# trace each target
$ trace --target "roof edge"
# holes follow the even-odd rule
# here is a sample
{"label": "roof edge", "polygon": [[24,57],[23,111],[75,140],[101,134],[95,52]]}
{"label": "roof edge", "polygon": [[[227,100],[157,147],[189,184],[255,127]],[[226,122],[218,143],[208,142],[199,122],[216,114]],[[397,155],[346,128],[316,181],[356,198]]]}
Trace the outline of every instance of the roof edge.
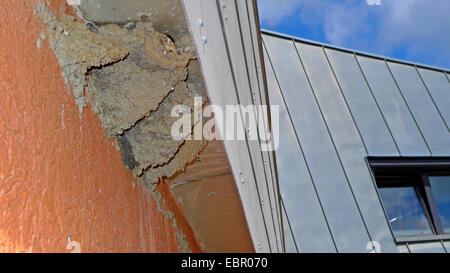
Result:
{"label": "roof edge", "polygon": [[420,68],[429,69],[445,73],[450,73],[450,69],[443,68],[441,67],[423,64],[394,58],[375,54],[337,46],[329,44],[311,40],[291,35],[281,33],[274,31],[263,29],[261,29],[261,33],[280,38],[282,38],[317,46],[322,46],[326,48],[333,49],[349,53],[353,53],[358,55],[363,56],[384,60],[396,63],[410,65]]}

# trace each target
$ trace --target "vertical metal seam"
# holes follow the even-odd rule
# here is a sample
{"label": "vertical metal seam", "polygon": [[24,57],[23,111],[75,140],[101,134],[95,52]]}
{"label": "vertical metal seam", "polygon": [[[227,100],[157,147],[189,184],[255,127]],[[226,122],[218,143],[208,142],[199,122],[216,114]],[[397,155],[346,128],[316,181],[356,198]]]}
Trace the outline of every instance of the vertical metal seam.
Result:
{"label": "vertical metal seam", "polygon": [[364,160],[366,164],[369,175],[373,185],[380,205],[384,214],[386,222],[391,233],[392,233],[391,228],[390,230],[388,219],[383,207],[381,201],[376,185],[376,182],[370,169],[367,160],[368,150],[360,131],[356,122],[354,118],[354,116],[345,96],[343,91],[336,74],[331,63],[324,47],[322,46],[323,51],[337,84],[340,91],[340,93],[344,101],[353,121],[355,127],[358,132],[361,141],[363,145],[366,152],[366,156],[364,156]]}
{"label": "vertical metal seam", "polygon": [[356,54],[354,52],[353,55],[355,59],[361,73],[364,79],[372,97],[383,120],[386,126],[397,150],[399,156],[402,156],[402,154],[399,148],[396,140],[389,125],[379,104],[375,96],[367,78],[360,64]]}
{"label": "vertical metal seam", "polygon": [[[275,182],[272,184],[274,192],[276,196],[276,201],[280,209],[277,212],[279,216],[279,226],[281,237],[282,248],[285,249],[284,242],[283,243],[284,237],[283,232],[284,232],[282,216],[281,205],[281,199],[279,186],[278,175],[276,168],[276,158],[275,151],[272,138],[271,144],[272,148],[272,152],[267,152],[270,167],[272,182]],[[263,63],[261,63],[261,73],[264,73],[261,77],[263,81],[263,89],[261,87],[256,58],[255,45],[253,41],[252,26],[250,18],[250,14],[249,10],[248,1],[244,1],[246,7],[247,15],[247,19],[250,32],[250,39],[252,48],[253,62],[257,79],[258,93],[261,104],[262,104],[263,98],[261,92],[265,90],[264,86],[264,82],[265,76]],[[267,122],[268,128],[272,137],[272,130],[270,110],[270,103],[268,98],[268,94],[266,94],[266,102],[268,106],[268,113]],[[260,58],[260,62],[263,57],[263,50],[262,43],[259,47],[261,51]],[[256,13],[255,27],[258,31],[258,17]],[[253,1],[252,4],[253,9],[257,11],[256,2]],[[265,123],[266,121],[266,116],[262,116]],[[266,125],[264,122],[264,126]]]}
{"label": "vertical metal seam", "polygon": [[282,206],[282,208],[286,216],[287,223],[290,231],[291,237],[292,235],[293,240],[297,253],[300,253],[296,240],[296,239],[292,230],[292,227],[290,223],[289,217],[285,208],[284,202],[282,198],[280,199]]}
{"label": "vertical metal seam", "polygon": [[282,100],[288,114],[291,126],[294,131],[301,154],[306,166],[311,183],[313,187],[321,209],[322,214],[326,223],[328,231],[329,231],[330,237],[335,248],[336,252],[339,252],[330,226],[321,200],[312,175],[310,169],[309,165],[303,150],[298,134],[293,122],[290,112],[283,94],[282,89],[272,62],[265,43],[263,39],[263,44],[273,72]]}
{"label": "vertical metal seam", "polygon": [[445,253],[449,253],[448,252],[443,240],[440,240],[440,241]]}
{"label": "vertical metal seam", "polygon": [[[253,47],[257,46],[259,54],[259,58],[257,58],[256,53],[254,55],[254,59],[256,71],[258,71],[256,66],[257,62],[257,59],[259,59],[260,69],[261,70],[259,74],[257,72],[258,78],[258,85],[260,85],[260,78],[262,82],[262,91],[264,95],[260,94],[262,99],[264,96],[266,103],[269,103],[269,94],[267,86],[267,82],[265,70],[264,60],[262,40],[262,35],[260,29],[261,29],[259,19],[257,0],[252,0],[252,9],[249,8],[248,1],[243,1],[246,3],[249,25],[250,28],[254,27],[256,34],[257,45],[253,44],[253,38],[252,43]],[[275,179],[275,187],[277,191],[277,195],[279,208],[279,213],[281,218],[281,212],[279,176],[278,177],[277,161],[275,152],[275,148],[273,140],[271,142],[272,150],[269,154],[269,161],[274,175],[273,179]],[[268,110],[268,114],[267,119],[269,131],[272,133],[271,109],[269,104]],[[250,11],[252,11],[253,16],[256,20],[250,20]],[[284,232],[282,227],[283,223],[281,219],[280,226],[281,224],[281,231]],[[253,21],[254,26],[252,24]]]}
{"label": "vertical metal seam", "polygon": [[[262,149],[260,150],[261,158],[261,162],[263,167],[266,187],[268,199],[270,207],[270,211],[272,219],[272,223],[275,234],[276,244],[276,250],[280,251],[278,243],[279,238],[278,237],[279,235],[275,226],[275,220],[279,221],[278,220],[278,214],[275,219],[272,207],[272,199],[270,195],[270,190],[269,190],[267,174],[266,166],[264,163],[264,157]],[[249,65],[247,61],[247,55],[245,51],[245,46],[243,37],[242,33],[242,29],[241,22],[239,17],[240,15],[236,1],[234,0],[234,2],[239,30],[241,40],[242,50],[244,56],[245,66],[245,70],[247,75],[247,79],[249,90],[250,96],[252,100],[253,104],[255,104],[252,95],[252,85],[250,79],[250,74],[248,68]],[[259,133],[259,126],[258,121],[256,125],[258,131],[257,135],[259,146],[262,147],[260,138]],[[258,115],[252,110],[256,122]],[[273,192],[275,198],[275,191],[274,193]],[[265,123],[264,128],[265,130]]]}
{"label": "vertical metal seam", "polygon": [[[227,53],[227,56],[230,68],[236,95],[239,105],[240,102],[236,80],[231,58],[230,55],[230,51],[224,24],[222,12],[221,12],[219,0],[216,0],[216,5],[218,13],[220,17],[220,21],[222,29],[222,33]],[[263,221],[269,246],[270,253],[272,253],[270,236],[268,232],[265,214],[261,202],[261,196],[259,190],[258,183],[256,177],[254,166],[247,137],[245,133],[245,137],[248,155],[249,155],[252,168],[252,171],[259,202],[259,206],[263,217]],[[244,124],[243,116],[241,111],[239,111],[242,124]]]}
{"label": "vertical metal seam", "polygon": [[[259,79],[256,66],[255,54],[253,39],[253,35],[251,30],[250,17],[248,9],[248,5],[247,1],[244,1],[245,5],[247,9],[247,15],[251,46],[252,50],[252,54],[254,63],[256,80],[259,97],[259,104],[262,105],[261,91],[260,86]],[[238,8],[237,0],[233,0],[235,1],[235,5],[238,21],[241,39],[243,47],[244,57],[245,55],[245,61],[247,68],[246,70],[248,75],[248,79],[249,87],[251,88],[250,93],[252,95],[252,85],[250,79],[250,73],[248,69],[249,65],[247,61],[247,55],[245,51],[244,38],[243,39],[242,27],[240,18],[240,14]],[[267,157],[270,164],[270,173],[271,181],[273,182],[273,172],[270,157],[267,152]],[[280,213],[277,209],[277,216],[280,232],[280,236],[282,231],[281,218],[279,214]],[[272,189],[275,199],[276,198],[277,192],[274,187],[274,182],[272,184]],[[266,133],[266,118],[264,115],[262,117],[263,119],[264,129]],[[264,154],[261,150],[261,156],[264,161]],[[251,95],[253,103],[255,103],[253,97]],[[266,175],[266,181],[267,179],[267,173]],[[259,140],[259,134],[258,138]],[[276,200],[273,201],[276,202]]]}
{"label": "vertical metal seam", "polygon": [[291,40],[296,50],[297,54],[299,60],[302,65],[304,71],[316,104],[319,110],[322,120],[324,123],[331,141],[336,155],[338,159],[339,163],[344,175],[351,193],[364,227],[370,241],[373,241],[365,220],[362,214],[361,209],[355,195],[346,171],[344,167],[343,163],[336,146],[334,139],[324,115],[316,95],[305,66],[301,58],[299,50],[296,45],[295,40]]}
{"label": "vertical metal seam", "polygon": [[408,253],[412,253],[412,252],[409,246],[408,242],[405,243],[407,250],[410,252]]}
{"label": "vertical metal seam", "polygon": [[448,131],[450,131],[449,127],[444,118],[440,110],[437,105],[435,100],[431,94],[427,85],[423,79],[423,78],[420,72],[417,67],[416,65],[415,68],[415,69],[426,90],[434,105],[440,117],[444,123]]}
{"label": "vertical metal seam", "polygon": [[328,64],[332,72],[339,89],[341,95],[345,103],[346,107],[349,112],[352,119],[354,125],[358,133],[360,139],[363,145],[366,152],[366,155],[368,155],[368,149],[363,138],[360,130],[356,122],[352,111],[348,103],[343,91],[340,83],[332,66],[328,56],[326,52],[324,47],[322,45],[322,48]]}
{"label": "vertical metal seam", "polygon": [[421,129],[416,120],[404,96],[402,91],[387,62],[385,58],[384,62],[393,80],[402,99],[404,103],[407,108],[409,113],[413,120],[415,125],[419,132],[430,154],[433,158],[433,154],[430,148],[426,139],[423,134]]}

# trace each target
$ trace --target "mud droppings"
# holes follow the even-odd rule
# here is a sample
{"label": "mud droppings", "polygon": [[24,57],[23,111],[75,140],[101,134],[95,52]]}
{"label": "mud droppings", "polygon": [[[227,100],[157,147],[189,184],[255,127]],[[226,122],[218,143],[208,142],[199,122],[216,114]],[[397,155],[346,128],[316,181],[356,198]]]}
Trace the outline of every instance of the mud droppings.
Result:
{"label": "mud droppings", "polygon": [[50,45],[54,52],[62,69],[62,75],[69,91],[72,84],[76,104],[78,105],[80,114],[82,114],[83,110],[86,106],[86,101],[84,97],[84,88],[86,84],[86,73],[93,67],[99,67],[116,62],[126,57],[129,52],[127,48],[119,45],[118,40],[110,35],[103,35],[89,31],[85,24],[77,22],[74,17],[63,14],[60,22],[53,13],[49,11],[47,5],[39,2],[37,5],[38,14],[45,25],[50,39]]}
{"label": "mud droppings", "polygon": [[[140,178],[142,182],[154,191],[161,178],[169,178],[181,171],[194,160],[206,145],[207,141],[176,141],[171,136],[171,127],[178,118],[171,117],[172,108],[177,105],[185,105],[192,112],[194,108],[194,98],[200,96],[204,98],[203,104],[207,103],[199,65],[194,52],[176,44],[181,41],[174,41],[169,37],[154,30],[149,23],[143,22],[129,23],[125,25],[112,24],[90,25],[62,12],[60,20],[49,10],[46,4],[38,3],[37,9],[41,19],[45,24],[50,44],[62,69],[62,74],[68,89],[72,86],[75,99],[81,115],[87,103],[91,103],[93,111],[98,114],[106,134],[120,148],[124,165]],[[40,40],[46,40],[46,33],[40,33]],[[189,246],[181,246],[185,251]],[[181,233],[178,238],[182,241]]]}

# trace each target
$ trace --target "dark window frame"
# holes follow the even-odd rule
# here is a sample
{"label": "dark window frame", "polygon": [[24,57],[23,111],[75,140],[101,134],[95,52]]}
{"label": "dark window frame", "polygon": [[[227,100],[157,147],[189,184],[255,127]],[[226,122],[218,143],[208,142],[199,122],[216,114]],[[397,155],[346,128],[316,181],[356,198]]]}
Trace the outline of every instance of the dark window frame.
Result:
{"label": "dark window frame", "polygon": [[[378,194],[378,189],[388,187],[412,186],[414,189],[432,230],[433,235],[395,236],[390,224],[389,226],[397,242],[428,241],[437,241],[445,239],[450,239],[450,233],[445,233],[441,223],[439,213],[435,199],[433,195],[429,178],[431,176],[450,176],[450,157],[435,157],[431,158],[427,157],[367,157],[373,175],[375,179]],[[384,209],[384,205],[380,196],[380,200]]]}

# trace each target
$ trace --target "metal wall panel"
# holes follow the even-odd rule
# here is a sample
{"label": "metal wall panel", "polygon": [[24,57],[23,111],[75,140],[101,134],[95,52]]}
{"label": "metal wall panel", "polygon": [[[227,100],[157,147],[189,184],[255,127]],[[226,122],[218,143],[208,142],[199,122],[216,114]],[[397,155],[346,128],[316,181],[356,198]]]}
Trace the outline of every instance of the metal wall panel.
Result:
{"label": "metal wall panel", "polygon": [[388,62],[388,64],[398,86],[418,126],[428,145],[433,156],[444,156],[450,154],[450,136],[448,128],[434,104],[424,85],[419,76],[415,67],[396,63]]}
{"label": "metal wall panel", "polygon": [[[256,96],[256,104],[263,105],[269,105],[268,99],[268,95],[265,83],[265,77],[263,61],[263,52],[261,41],[261,35],[258,22],[256,16],[257,8],[256,1],[243,1],[235,0],[241,18],[241,24],[245,29],[246,21],[248,22],[249,32],[248,34],[242,33],[247,45],[251,44],[253,51],[253,55],[248,62],[248,64],[250,75],[250,79],[257,79],[257,89],[255,92],[256,85],[252,82],[252,88],[254,100]],[[270,168],[273,182],[272,184],[274,188],[276,204],[280,204],[280,197],[277,180],[278,181],[277,175],[275,153],[273,149],[271,150],[273,151],[264,153],[264,160]],[[269,117],[264,116],[265,129],[270,130],[270,124]],[[280,218],[281,211],[278,211],[278,217]],[[245,9],[247,13],[243,12]],[[281,225],[281,220],[279,224]]]}
{"label": "metal wall panel", "polygon": [[443,243],[445,247],[446,252],[449,253],[450,253],[450,241],[444,241]]}
{"label": "metal wall panel", "polygon": [[[374,182],[363,157],[367,154],[364,144],[356,127],[351,114],[348,109],[332,70],[324,53],[323,48],[300,43],[296,43],[299,54],[303,62],[313,90],[319,106],[329,130],[348,181],[349,186],[359,211],[368,233],[370,241],[376,241],[380,243],[384,252],[397,252],[398,249],[395,244],[375,188],[374,187]],[[368,242],[365,242],[365,248]]]}
{"label": "metal wall panel", "polygon": [[445,253],[445,251],[443,247],[441,242],[432,242],[430,243],[409,243],[408,245],[411,252],[412,253]]}
{"label": "metal wall panel", "polygon": [[382,60],[367,57],[359,56],[357,58],[362,68],[363,73],[367,79],[368,83],[393,135],[402,156],[431,156],[430,152],[415,122],[403,100],[397,87],[387,67],[386,63]]}
{"label": "metal wall panel", "polygon": [[[268,105],[268,115],[263,115],[262,117],[264,124],[263,131],[267,132],[271,131],[270,120],[270,106],[268,102],[268,94],[262,69],[261,68],[261,63],[264,57],[262,50],[262,45],[260,39],[261,35],[255,12],[257,9],[256,2],[234,0],[236,3],[236,7],[240,17],[240,24],[243,29],[242,36],[246,49],[247,65],[249,74],[249,78],[251,81],[251,91],[254,105]],[[272,204],[278,204],[281,206],[276,206],[272,205],[272,209],[276,215],[276,220],[278,223],[278,228],[279,237],[283,237],[282,234],[281,205],[276,166],[274,147],[273,146],[265,152],[263,150],[263,158],[266,169],[268,169],[267,176],[272,181],[271,185],[272,187],[269,192],[273,195],[273,199]],[[279,238],[279,250],[282,246],[282,238]],[[266,148],[269,148],[270,144],[267,144]]]}
{"label": "metal wall panel", "polygon": [[324,208],[325,214],[338,250],[342,252],[366,252],[366,244],[370,241],[360,214],[355,203],[345,175],[321,114],[308,83],[305,73],[299,60],[293,43],[286,40],[275,39],[265,35],[264,40],[284,97],[287,108],[290,113],[311,174]]}
{"label": "metal wall panel", "polygon": [[332,49],[325,49],[326,53],[333,68],[335,74],[343,93],[345,99],[360,132],[363,140],[370,156],[398,156],[399,152],[383,117],[362,74],[353,54],[346,53]]}
{"label": "metal wall panel", "polygon": [[[196,46],[210,102],[225,109],[225,105],[239,105],[238,96],[242,91],[237,90],[236,75],[230,60],[230,48],[224,34],[222,15],[217,1],[205,0],[199,0],[195,1],[183,0],[186,15],[191,33]],[[272,217],[263,207],[261,197],[265,192],[257,186],[266,180],[257,181],[256,173],[264,173],[264,165],[259,161],[252,158],[253,153],[248,142],[244,141],[224,141],[225,147],[241,199],[256,252],[270,252],[276,250],[276,232],[270,232],[270,227],[274,224],[268,220]],[[223,120],[216,120],[216,127],[226,130]],[[278,204],[270,204],[276,206]]]}
{"label": "metal wall panel", "polygon": [[[224,27],[225,35],[229,49],[230,59],[236,84],[238,96],[238,104],[246,106],[256,104],[253,100],[250,76],[248,72],[248,66],[247,55],[250,55],[252,48],[246,47],[241,34],[242,29],[238,18],[237,9],[234,0],[222,0],[220,6]],[[272,251],[276,252],[280,251],[281,241],[281,230],[279,230],[277,210],[270,205],[275,201],[275,193],[273,192],[272,179],[269,172],[270,170],[265,168],[259,140],[249,140],[248,142],[250,149],[251,158],[254,160],[255,178],[258,185],[258,189],[260,196],[269,234],[275,233],[276,237],[271,243]],[[249,114],[253,115],[253,120],[256,120],[257,113],[253,111]]]}
{"label": "metal wall panel", "polygon": [[448,126],[450,126],[450,84],[445,74],[445,73],[427,69],[419,68],[418,70],[429,92],[430,93],[437,108]]}
{"label": "metal wall panel", "polygon": [[299,251],[293,236],[290,223],[285,210],[283,203],[281,203],[282,209],[283,228],[284,230],[284,252],[287,253],[299,253]]}
{"label": "metal wall panel", "polygon": [[284,200],[285,209],[289,218],[296,242],[299,249],[304,252],[335,252],[335,248],[320,204],[306,165],[288,113],[282,99],[280,91],[269,60],[266,55],[265,63],[266,67],[267,81],[271,104],[280,106],[279,128],[280,132],[278,141],[280,144],[276,154],[280,185],[280,191]]}
{"label": "metal wall panel", "polygon": [[410,253],[408,246],[404,245],[406,244],[400,244],[402,245],[398,245],[398,246],[400,253]]}
{"label": "metal wall panel", "polygon": [[[325,237],[325,232],[315,236],[315,231],[299,229],[304,223],[310,208],[304,212],[300,207],[310,206],[316,201],[298,196],[301,191],[310,196],[317,192],[316,215],[325,216],[332,239],[340,252],[349,251],[368,252],[368,239],[381,243],[381,252],[442,252],[450,246],[450,242],[396,244],[381,205],[376,186],[365,156],[428,156],[435,155],[450,156],[449,134],[446,119],[447,113],[439,108],[450,109],[448,95],[449,81],[445,74],[408,64],[387,63],[384,59],[357,54],[306,42],[295,41],[290,37],[277,37],[272,34],[264,34],[263,38],[266,49],[266,67],[273,66],[274,70],[267,71],[271,104],[284,104],[280,121],[280,147],[276,152],[280,177],[280,186],[288,217],[299,251],[303,252],[303,239],[314,236],[314,240]],[[305,189],[299,189],[298,180],[312,183],[308,194]],[[355,228],[356,224],[357,230],[352,235],[341,233],[343,229]],[[346,217],[340,224],[333,216]],[[289,119],[292,129],[282,122]],[[338,200],[346,204],[334,207]],[[307,171],[309,176],[299,176]],[[305,242],[314,244],[313,239]],[[321,205],[323,212],[317,209]]]}

